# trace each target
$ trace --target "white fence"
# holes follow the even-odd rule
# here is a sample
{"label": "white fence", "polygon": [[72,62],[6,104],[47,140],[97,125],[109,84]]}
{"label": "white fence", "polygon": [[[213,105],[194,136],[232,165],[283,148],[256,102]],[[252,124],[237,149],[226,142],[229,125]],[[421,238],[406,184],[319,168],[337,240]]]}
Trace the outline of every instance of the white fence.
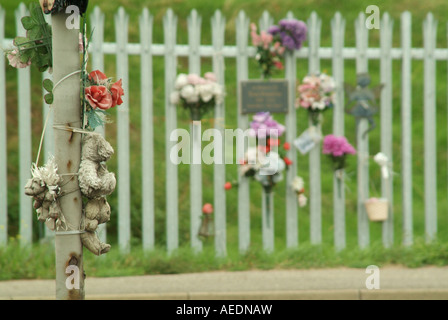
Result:
{"label": "white fence", "polygon": [[[447,60],[448,50],[435,48],[437,23],[429,13],[423,25],[424,48],[413,48],[411,42],[411,16],[408,11],[401,14],[401,47],[392,47],[392,32],[394,23],[386,12],[381,18],[380,48],[368,48],[368,30],[365,26],[365,15],[361,13],[355,23],[356,47],[344,47],[346,20],[337,12],[331,21],[332,47],[320,47],[321,20],[315,12],[308,19],[308,46],[285,57],[285,77],[290,83],[289,111],[286,117],[286,140],[292,142],[299,133],[296,122],[295,96],[298,59],[308,59],[308,72],[320,71],[320,60],[332,60],[332,74],[337,84],[337,102],[333,112],[333,133],[344,136],[344,61],[355,60],[357,72],[368,72],[368,60],[379,60],[381,81],[384,85],[381,96],[381,151],[390,158],[400,150],[392,150],[392,123],[400,120],[402,133],[401,163],[402,221],[402,243],[410,246],[413,242],[412,149],[411,130],[412,100],[411,65],[413,60],[424,60],[424,149],[425,235],[428,240],[435,239],[437,231],[436,142],[436,121],[435,68],[437,60]],[[104,54],[116,54],[117,78],[122,78],[125,92],[129,92],[128,56],[135,55],[141,56],[141,122],[142,178],[142,240],[144,249],[151,249],[155,247],[154,200],[154,127],[146,124],[153,123],[153,96],[154,92],[153,57],[163,56],[165,65],[165,130],[166,160],[175,142],[170,141],[170,133],[177,128],[176,108],[170,104],[169,98],[177,71],[177,57],[188,57],[190,72],[201,73],[201,57],[210,57],[213,62],[213,71],[224,86],[225,58],[236,58],[238,82],[248,79],[249,62],[255,56],[255,49],[248,42],[250,20],[242,11],[235,20],[236,45],[224,45],[226,19],[218,10],[211,19],[212,45],[200,45],[202,19],[194,9],[188,18],[188,45],[176,44],[177,16],[169,9],[163,18],[164,44],[152,44],[153,18],[148,10],[143,10],[139,19],[140,43],[128,43],[128,16],[122,7],[114,16],[116,43],[103,43],[105,17],[98,7],[90,15],[89,25],[96,30],[90,49],[92,70],[104,68]],[[131,237],[130,218],[130,178],[129,95],[124,95],[124,104],[117,109],[118,209],[118,240],[121,251],[129,250]],[[22,187],[28,178],[31,164],[30,69],[22,69],[18,72],[18,89],[20,174],[18,178]],[[6,105],[6,88],[4,59],[0,59],[0,245],[7,245],[7,137],[6,108],[16,107]],[[369,174],[367,157],[369,153],[369,140],[357,134],[357,192],[358,196],[357,217],[358,246],[364,248],[370,244],[369,222],[363,203],[369,192]],[[311,178],[309,182],[310,240],[313,245],[322,243],[321,151],[319,146],[310,152],[309,170]],[[179,247],[178,167],[167,160],[166,165],[166,242],[168,253]],[[226,256],[226,199],[223,190],[226,172],[225,164],[214,164],[214,197],[215,249],[218,256]],[[286,246],[293,248],[299,245],[298,205],[295,193],[288,186],[297,173],[297,160],[286,173]],[[191,246],[200,252],[203,243],[197,237],[202,205],[202,165],[191,165]],[[240,176],[238,191],[238,209],[239,251],[243,252],[250,248],[250,213],[249,180]],[[345,191],[333,193],[334,245],[338,250],[346,247],[346,219]],[[20,189],[20,237],[24,244],[31,243],[33,212],[30,199]],[[393,183],[392,178],[382,181],[382,195],[391,202],[389,219],[383,223],[383,244],[388,247],[392,245],[394,236]],[[401,119],[392,119],[392,60],[401,60]],[[225,103],[215,106],[215,128],[223,132],[225,125]],[[5,11],[0,6],[0,44],[7,48],[12,40],[4,38]],[[27,12],[23,3],[16,12],[17,34],[23,33],[19,18]],[[260,28],[265,29],[274,22],[266,11],[259,21]],[[45,155],[51,153],[53,140],[50,128],[45,137]],[[238,114],[238,128],[248,128],[250,119],[245,115]],[[290,159],[299,159],[293,147],[287,154]],[[367,127],[367,122],[362,121],[359,130],[362,134]],[[335,191],[337,186],[337,178],[333,177]],[[49,107],[43,104],[44,116]],[[287,17],[294,17],[290,11]]]}

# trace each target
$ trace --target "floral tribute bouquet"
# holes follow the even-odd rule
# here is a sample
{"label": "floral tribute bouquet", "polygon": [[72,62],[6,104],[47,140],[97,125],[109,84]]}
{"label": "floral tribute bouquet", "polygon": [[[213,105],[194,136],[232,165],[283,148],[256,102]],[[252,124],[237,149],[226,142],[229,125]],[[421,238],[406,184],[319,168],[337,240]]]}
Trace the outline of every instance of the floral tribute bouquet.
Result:
{"label": "floral tribute bouquet", "polygon": [[296,192],[299,206],[302,207],[306,206],[307,202],[307,197],[305,196],[304,181],[302,177],[296,176],[291,183],[291,185],[292,189]]}
{"label": "floral tribute bouquet", "polygon": [[112,79],[107,77],[104,73],[98,70],[95,70],[86,75],[83,82],[84,90],[85,116],[87,120],[88,127],[93,130],[98,126],[102,126],[106,120],[106,111],[114,107],[123,103],[122,96],[124,95],[124,91],[122,87],[122,79],[118,80],[117,82],[113,83]]}
{"label": "floral tribute bouquet", "polygon": [[320,123],[319,118],[321,113],[326,110],[333,107],[335,98],[335,83],[333,78],[325,73],[318,74],[305,76],[301,85],[298,86],[298,97],[296,101],[296,108],[300,107],[308,109],[310,118],[314,127]]}
{"label": "floral tribute bouquet", "polygon": [[324,137],[323,144],[323,153],[328,154],[333,162],[334,170],[340,170],[345,168],[345,162],[347,154],[353,154],[357,153],[353,146],[349,143],[345,137],[341,136],[342,137],[335,136],[330,134]]}
{"label": "floral tribute bouquet", "polygon": [[[250,125],[249,136],[256,138],[257,143],[257,147],[253,147],[248,149],[244,157],[240,162],[240,173],[247,177],[251,177],[260,182],[267,193],[271,192],[273,187],[277,183],[283,179],[283,172],[292,162],[286,155],[286,151],[290,149],[290,144],[286,142],[281,143],[281,137],[285,131],[285,127],[273,119],[269,112],[259,112],[253,116],[253,120]],[[282,145],[281,149],[277,148]]]}
{"label": "floral tribute bouquet", "polygon": [[276,25],[270,27],[267,32],[262,31],[258,35],[256,24],[250,23],[252,44],[258,49],[255,57],[262,73],[262,77],[267,79],[271,77],[274,69],[283,70],[284,68],[282,61],[285,50],[299,50],[306,39],[307,29],[306,24],[302,21],[294,19],[283,19]]}
{"label": "floral tribute bouquet", "polygon": [[203,77],[193,73],[188,75],[183,73],[178,75],[175,82],[175,90],[171,93],[170,102],[175,105],[181,104],[186,109],[190,111],[192,120],[200,120],[205,113],[211,109],[213,109],[215,105],[223,102],[224,94],[223,87],[219,84],[217,82],[216,76],[211,72],[206,72]]}

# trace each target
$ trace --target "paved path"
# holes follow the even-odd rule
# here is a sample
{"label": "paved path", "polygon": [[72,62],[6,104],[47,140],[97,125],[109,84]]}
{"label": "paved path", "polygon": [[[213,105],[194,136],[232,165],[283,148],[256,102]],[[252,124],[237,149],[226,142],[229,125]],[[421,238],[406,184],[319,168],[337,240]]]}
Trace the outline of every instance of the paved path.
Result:
{"label": "paved path", "polygon": [[[366,289],[366,281],[371,274],[366,273],[366,269],[347,268],[300,270],[271,270],[267,271],[213,272],[169,275],[160,275],[102,278],[87,278],[85,283],[86,299],[154,299],[209,300],[213,299],[220,300],[234,299],[238,300],[287,299],[437,299],[448,300],[448,267],[429,267],[412,269],[396,267],[385,267],[379,269],[379,289]],[[55,285],[54,280],[15,280],[0,282],[0,299],[54,299]]]}

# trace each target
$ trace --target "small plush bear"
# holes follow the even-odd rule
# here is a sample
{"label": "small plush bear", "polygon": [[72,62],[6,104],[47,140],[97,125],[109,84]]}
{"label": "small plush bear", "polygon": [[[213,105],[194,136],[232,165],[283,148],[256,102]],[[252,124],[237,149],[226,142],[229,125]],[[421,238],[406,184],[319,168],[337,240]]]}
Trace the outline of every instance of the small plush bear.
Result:
{"label": "small plush bear", "polygon": [[111,246],[100,241],[95,232],[99,224],[105,223],[110,220],[110,207],[104,196],[99,198],[91,199],[86,204],[84,210],[85,233],[81,234],[81,239],[83,244],[88,250],[97,255],[100,255],[108,252]]}
{"label": "small plush bear", "polygon": [[82,144],[82,154],[78,178],[81,191],[83,195],[90,199],[108,195],[114,191],[116,185],[116,181],[114,173],[109,172],[104,162],[110,159],[114,152],[114,151],[110,144],[105,140],[103,136],[97,133],[92,133],[84,136]]}
{"label": "small plush bear", "polygon": [[83,245],[93,253],[98,256],[105,253],[109,252],[111,247],[109,244],[102,243],[97,236],[95,232],[89,231],[85,231],[85,232],[81,234],[81,238]]}
{"label": "small plush bear", "polygon": [[108,203],[104,197],[92,199],[87,202],[84,210],[85,212],[85,230],[90,231],[95,231],[99,224],[105,223],[110,220],[110,207]]}

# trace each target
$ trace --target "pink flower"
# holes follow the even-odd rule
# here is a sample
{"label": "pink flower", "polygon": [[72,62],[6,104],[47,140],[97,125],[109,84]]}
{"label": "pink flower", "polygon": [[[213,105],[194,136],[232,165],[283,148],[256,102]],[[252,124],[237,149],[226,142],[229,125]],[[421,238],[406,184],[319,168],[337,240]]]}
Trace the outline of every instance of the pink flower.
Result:
{"label": "pink flower", "polygon": [[212,214],[213,212],[213,208],[212,204],[209,203],[205,203],[203,206],[202,211],[204,214]]}
{"label": "pink flower", "polygon": [[356,152],[354,148],[348,142],[345,137],[339,137],[332,135],[328,135],[324,137],[323,146],[323,153],[333,155],[334,157],[338,157],[342,156],[346,154],[355,154]]}
{"label": "pink flower", "polygon": [[113,107],[117,105],[121,105],[123,102],[121,98],[122,95],[124,95],[124,91],[122,87],[122,79],[121,79],[112,85],[110,90],[112,94],[112,107]]}
{"label": "pink flower", "polygon": [[30,59],[27,63],[23,63],[20,58],[20,56],[17,51],[18,50],[13,50],[7,54],[7,57],[10,65],[15,68],[25,68],[31,65],[31,61]]}
{"label": "pink flower", "polygon": [[263,43],[263,47],[264,49],[268,49],[271,42],[272,42],[273,38],[274,37],[270,34],[264,31],[261,31],[261,42]]}
{"label": "pink flower", "polygon": [[204,75],[204,77],[205,79],[210,81],[213,82],[217,82],[217,79],[214,73],[212,72],[206,72]]}
{"label": "pink flower", "polygon": [[103,110],[105,110],[110,109],[113,105],[113,100],[112,96],[109,92],[105,86],[91,86],[86,88],[85,89],[85,94],[86,98],[90,105],[93,109],[99,108]]}
{"label": "pink flower", "polygon": [[89,76],[89,80],[95,82],[93,83],[99,84],[103,83],[106,79],[107,81],[107,76],[102,72],[98,70],[93,70],[95,71],[90,72],[88,78]]}

